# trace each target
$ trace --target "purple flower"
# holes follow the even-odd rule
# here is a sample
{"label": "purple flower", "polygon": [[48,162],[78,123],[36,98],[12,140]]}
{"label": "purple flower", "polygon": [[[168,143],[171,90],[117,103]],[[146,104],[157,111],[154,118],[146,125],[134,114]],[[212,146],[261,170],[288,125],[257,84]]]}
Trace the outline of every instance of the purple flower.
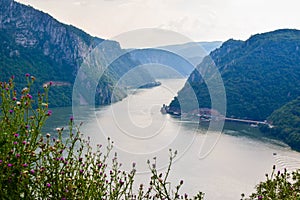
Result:
{"label": "purple flower", "polygon": [[29,125],[26,125],[25,128],[28,129],[29,127]]}
{"label": "purple flower", "polygon": [[9,162],[7,166],[10,167],[12,167],[14,165],[10,163]]}
{"label": "purple flower", "polygon": [[19,143],[16,141],[12,144],[17,145]]}
{"label": "purple flower", "polygon": [[34,169],[31,169],[30,172],[32,174],[36,173],[35,172]]}
{"label": "purple flower", "polygon": [[53,115],[52,114],[52,111],[50,110],[49,109],[46,115],[49,116]]}
{"label": "purple flower", "polygon": [[26,73],[25,76],[28,77],[31,75],[28,73]]}
{"label": "purple flower", "polygon": [[2,163],[2,160],[0,160],[0,163]]}
{"label": "purple flower", "polygon": [[20,154],[16,154],[16,157],[19,158],[20,156]]}
{"label": "purple flower", "polygon": [[66,200],[65,196],[64,198],[63,196],[62,200]]}
{"label": "purple flower", "polygon": [[20,135],[16,133],[15,132],[14,137],[18,137]]}
{"label": "purple flower", "polygon": [[80,169],[80,170],[81,175],[84,171],[85,170]]}
{"label": "purple flower", "polygon": [[16,77],[13,75],[12,74],[11,79],[14,79]]}
{"label": "purple flower", "polygon": [[6,91],[10,90],[8,89],[10,88],[5,88]]}
{"label": "purple flower", "polygon": [[27,142],[25,141],[23,141],[22,144],[26,145]]}
{"label": "purple flower", "polygon": [[46,183],[46,187],[50,188],[51,186],[51,184],[50,183]]}
{"label": "purple flower", "polygon": [[53,83],[51,80],[49,83],[50,87]]}
{"label": "purple flower", "polygon": [[32,99],[32,96],[29,94],[27,94],[27,97],[30,99]]}
{"label": "purple flower", "polygon": [[9,111],[11,115],[14,111],[13,110],[9,110]]}
{"label": "purple flower", "polygon": [[27,167],[28,165],[29,164],[25,163],[21,165],[24,167]]}
{"label": "purple flower", "polygon": [[12,100],[15,101],[18,99],[15,97],[13,97]]}
{"label": "purple flower", "polygon": [[262,200],[262,196],[260,194],[258,197],[258,200]]}
{"label": "purple flower", "polygon": [[71,123],[72,122],[73,122],[74,119],[72,115],[70,118]]}

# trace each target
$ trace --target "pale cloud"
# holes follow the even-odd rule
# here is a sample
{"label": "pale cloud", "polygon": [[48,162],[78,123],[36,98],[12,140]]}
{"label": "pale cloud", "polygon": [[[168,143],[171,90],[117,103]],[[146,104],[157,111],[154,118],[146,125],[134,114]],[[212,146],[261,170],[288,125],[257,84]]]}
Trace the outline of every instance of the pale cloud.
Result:
{"label": "pale cloud", "polygon": [[18,0],[24,3],[32,6],[49,13],[54,17],[63,22],[68,24],[72,24],[84,30],[93,35],[104,38],[111,38],[127,31],[143,28],[162,28],[176,31],[189,37],[195,41],[204,40],[208,41],[217,40],[226,40],[230,38],[243,39],[247,39],[250,35],[282,28],[295,28],[300,29],[300,23],[299,0],[293,0],[278,1],[270,0],[167,0],[62,0]]}

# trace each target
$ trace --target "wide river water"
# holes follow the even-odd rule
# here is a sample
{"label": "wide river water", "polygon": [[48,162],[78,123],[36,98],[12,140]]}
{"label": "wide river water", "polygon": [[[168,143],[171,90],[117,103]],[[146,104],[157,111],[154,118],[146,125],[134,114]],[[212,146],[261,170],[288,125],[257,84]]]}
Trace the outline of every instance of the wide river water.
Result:
{"label": "wide river water", "polygon": [[178,154],[173,164],[170,178],[174,187],[181,179],[185,180],[182,190],[192,195],[200,191],[205,192],[205,199],[212,200],[240,199],[240,193],[249,194],[254,191],[254,186],[265,179],[265,173],[270,173],[274,163],[280,171],[284,169],[293,170],[300,167],[300,154],[292,150],[282,143],[264,138],[257,128],[252,127],[248,124],[234,123],[226,123],[222,132],[207,132],[205,127],[195,122],[184,120],[161,114],[160,109],[163,104],[168,104],[177,93],[184,85],[185,79],[161,80],[162,86],[149,89],[136,90],[124,100],[111,105],[94,108],[89,107],[65,108],[59,108],[53,109],[53,115],[47,124],[46,131],[53,132],[56,127],[67,126],[69,116],[74,115],[76,122],[84,122],[81,131],[86,137],[90,137],[93,145],[100,144],[106,145],[108,136],[114,141],[114,149],[118,154],[118,158],[125,170],[129,170],[134,161],[137,165],[138,175],[136,184],[149,182],[149,171],[146,160],[151,160],[156,157],[157,167],[164,171],[169,159],[169,149],[177,150]]}

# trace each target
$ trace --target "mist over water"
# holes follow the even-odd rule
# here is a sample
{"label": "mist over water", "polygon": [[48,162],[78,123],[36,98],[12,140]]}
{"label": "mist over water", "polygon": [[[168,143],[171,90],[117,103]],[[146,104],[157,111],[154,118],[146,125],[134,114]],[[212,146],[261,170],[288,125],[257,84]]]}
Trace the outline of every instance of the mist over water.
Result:
{"label": "mist over water", "polygon": [[[178,155],[173,165],[169,180],[176,185],[182,178],[184,181],[183,190],[193,195],[199,191],[205,192],[205,199],[213,200],[222,199],[239,199],[242,192],[248,194],[253,191],[256,184],[265,179],[265,173],[270,173],[274,164],[280,169],[286,168],[290,171],[300,167],[300,154],[291,150],[286,145],[263,138],[258,129],[249,126],[249,124],[227,123],[224,128],[223,134],[212,132],[207,133],[205,127],[200,126],[196,123],[161,114],[160,109],[163,104],[168,104],[184,85],[186,79],[170,79],[161,81],[161,86],[149,89],[143,89],[135,91],[124,100],[108,106],[102,106],[97,108],[81,107],[81,115],[75,118],[76,122],[84,122],[81,131],[85,137],[90,137],[93,145],[100,144],[106,145],[108,136],[114,141],[114,151],[118,152],[118,157],[125,170],[131,169],[132,163],[137,163],[138,176],[137,183],[149,183],[147,160],[157,156],[157,165],[163,171],[169,160],[169,149],[178,150]],[[48,123],[45,131],[52,132],[55,127],[67,126],[68,119],[72,113],[72,108],[55,108],[53,112],[53,117]],[[200,157],[201,152],[207,152],[206,157]],[[210,150],[213,143],[217,144]]]}

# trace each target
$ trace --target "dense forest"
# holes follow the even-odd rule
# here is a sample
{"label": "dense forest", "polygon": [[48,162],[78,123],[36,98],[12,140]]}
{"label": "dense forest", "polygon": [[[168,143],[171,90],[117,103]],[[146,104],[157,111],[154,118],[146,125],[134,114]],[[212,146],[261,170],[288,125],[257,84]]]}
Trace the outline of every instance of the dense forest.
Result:
{"label": "dense forest", "polygon": [[261,129],[266,135],[274,137],[282,140],[292,147],[294,149],[300,151],[300,97],[298,97],[298,98],[286,104],[280,108],[274,111],[268,119],[269,122],[272,123],[273,127],[271,129],[267,126],[262,126]]}
{"label": "dense forest", "polygon": [[[227,108],[227,116],[245,119],[264,120],[275,110],[279,108],[288,102],[300,96],[300,48],[300,30],[295,30],[284,29],[266,33],[254,35],[245,41],[228,40],[221,47],[210,53],[209,57],[204,60],[190,76],[187,83],[170,105],[170,108],[176,110],[179,106],[178,99],[188,99],[191,91],[188,87],[190,84],[198,99],[199,107],[211,108],[210,96],[206,84],[199,71],[207,65],[207,60],[211,59],[219,70],[223,80],[226,92]],[[184,113],[197,108],[189,106],[189,101],[182,101],[181,107],[189,108]]]}

